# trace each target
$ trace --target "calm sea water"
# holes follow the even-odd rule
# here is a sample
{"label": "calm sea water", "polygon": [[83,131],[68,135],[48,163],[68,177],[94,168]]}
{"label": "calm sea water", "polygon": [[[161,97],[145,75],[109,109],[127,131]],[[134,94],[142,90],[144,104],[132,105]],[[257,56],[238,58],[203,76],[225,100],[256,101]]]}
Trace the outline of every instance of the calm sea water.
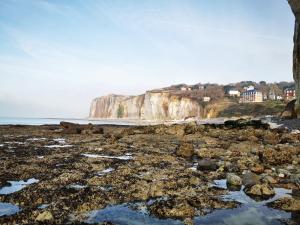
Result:
{"label": "calm sea water", "polygon": [[54,124],[58,124],[62,121],[70,122],[74,123],[83,124],[93,123],[91,124],[106,124],[125,125],[138,125],[143,123],[135,120],[97,120],[79,119],[59,118],[18,118],[0,117],[0,125],[35,125]]}
{"label": "calm sea water", "polygon": [[[175,123],[177,124],[186,123],[190,121],[177,120],[171,121],[149,121],[145,120],[123,119],[102,119],[104,120],[99,119],[95,120],[83,119],[58,118],[22,118],[4,117],[0,117],[0,125],[37,125],[54,124],[58,124],[62,121],[70,122],[75,123],[82,124],[86,124],[90,123],[95,124],[103,124],[126,125],[152,125],[164,123],[167,124],[171,124]],[[214,118],[210,119],[205,119],[197,120],[198,125],[199,124],[220,124],[224,123],[225,119],[226,118]]]}

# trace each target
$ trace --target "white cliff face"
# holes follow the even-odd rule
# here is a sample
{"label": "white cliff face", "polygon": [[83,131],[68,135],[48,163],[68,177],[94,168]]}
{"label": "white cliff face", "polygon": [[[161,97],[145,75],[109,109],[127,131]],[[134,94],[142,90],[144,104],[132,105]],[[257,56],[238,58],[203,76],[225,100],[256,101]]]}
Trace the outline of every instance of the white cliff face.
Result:
{"label": "white cliff face", "polygon": [[112,119],[115,118],[134,119],[157,120],[177,120],[184,119],[190,117],[201,117],[203,111],[201,106],[197,102],[185,97],[176,96],[171,94],[167,92],[146,92],[146,94],[137,96],[124,96],[110,95],[94,99],[91,105],[90,114],[90,118],[108,118]]}
{"label": "white cliff face", "polygon": [[196,102],[188,98],[177,96],[172,95],[166,92],[158,92],[156,93],[148,92],[145,94],[144,113],[144,117],[141,119],[158,120],[177,120],[184,119],[188,117],[201,117],[201,106]]}
{"label": "white cliff face", "polygon": [[93,118],[109,118],[113,119],[118,118],[129,118],[136,119],[140,118],[141,111],[141,107],[143,103],[144,99],[144,95],[138,96],[129,96],[111,95],[107,95],[109,96],[105,96],[98,98],[94,99],[92,102],[90,110],[90,117]]}

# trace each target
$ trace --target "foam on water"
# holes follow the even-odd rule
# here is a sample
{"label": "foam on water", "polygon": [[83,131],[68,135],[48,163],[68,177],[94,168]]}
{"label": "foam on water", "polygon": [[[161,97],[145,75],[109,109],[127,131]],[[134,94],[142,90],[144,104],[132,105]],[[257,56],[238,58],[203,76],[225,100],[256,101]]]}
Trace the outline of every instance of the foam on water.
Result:
{"label": "foam on water", "polygon": [[44,147],[51,148],[62,148],[73,147],[73,145],[72,145],[66,144],[68,145],[48,145]]}
{"label": "foam on water", "polygon": [[108,173],[110,173],[115,170],[112,168],[108,168],[106,169],[105,169],[98,173],[99,176],[102,176]]}
{"label": "foam on water", "polygon": [[76,184],[71,184],[67,186],[69,187],[67,188],[72,188],[78,190],[83,189],[87,187],[86,185]]}
{"label": "foam on water", "polygon": [[46,138],[39,138],[35,137],[37,138],[30,138],[25,141],[39,141],[46,140]]}
{"label": "foam on water", "polygon": [[87,154],[83,154],[81,155],[89,158],[104,158],[113,159],[126,160],[130,160],[134,158],[130,155],[120,156],[111,156],[101,155],[93,154],[85,153]]}

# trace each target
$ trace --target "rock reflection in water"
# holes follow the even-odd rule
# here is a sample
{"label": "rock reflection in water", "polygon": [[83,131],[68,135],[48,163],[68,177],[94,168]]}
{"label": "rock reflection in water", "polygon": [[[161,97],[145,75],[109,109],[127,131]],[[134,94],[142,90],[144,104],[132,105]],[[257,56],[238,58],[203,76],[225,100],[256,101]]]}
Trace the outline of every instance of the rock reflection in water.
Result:
{"label": "rock reflection in water", "polygon": [[[266,204],[284,196],[291,194],[291,190],[280,188],[275,188],[276,195],[267,200],[259,201],[252,199],[244,193],[243,188],[236,191],[230,191],[229,194],[222,196],[223,200],[228,201],[237,201],[243,204],[240,207],[232,209],[224,209],[216,210],[205,216],[194,217],[194,224],[198,225],[202,224],[215,225],[221,225],[225,224],[232,225],[279,225],[284,224],[284,221],[292,221],[296,223],[299,222],[299,213],[290,213],[275,209],[269,208]],[[93,211],[89,214],[86,222],[91,224],[105,222],[111,222],[115,224],[121,225],[134,224],[132,225],[149,224],[161,224],[172,225],[183,224],[183,221],[172,219],[159,219],[149,214],[146,205],[150,205],[155,201],[159,201],[159,199],[142,203],[136,203],[124,204],[109,206],[103,209]],[[224,189],[227,189],[226,180],[216,180],[214,186]]]}
{"label": "rock reflection in water", "polygon": [[156,218],[150,215],[144,211],[137,211],[130,208],[128,204],[123,204],[119,205],[109,206],[101,210],[92,211],[89,215],[88,219],[86,222],[90,224],[96,223],[107,222],[112,222],[113,224],[124,225],[155,225],[153,224],[160,225],[177,225],[182,224],[182,222],[178,220],[166,219],[162,219]]}
{"label": "rock reflection in water", "polygon": [[231,187],[227,187],[226,181],[225,179],[223,180],[216,180],[214,181],[215,185],[212,186],[214,186],[223,189],[228,189],[230,192],[226,195],[222,196],[222,199],[226,201],[236,201],[243,204],[249,204],[264,205],[268,203],[272,202],[282,197],[289,197],[291,193],[292,195],[292,190],[281,188],[275,188],[275,195],[272,197],[266,200],[257,200],[246,195],[244,191],[243,192],[244,187],[238,188],[239,189],[234,189]]}
{"label": "rock reflection in water", "polygon": [[286,212],[281,211],[269,208],[267,206],[259,205],[258,206],[252,205],[241,205],[243,206],[233,209],[227,209],[217,210],[203,217],[199,217],[195,218],[195,224],[220,225],[225,225],[223,224],[230,225],[279,225],[284,224],[279,220],[287,219],[291,218],[291,214]]}

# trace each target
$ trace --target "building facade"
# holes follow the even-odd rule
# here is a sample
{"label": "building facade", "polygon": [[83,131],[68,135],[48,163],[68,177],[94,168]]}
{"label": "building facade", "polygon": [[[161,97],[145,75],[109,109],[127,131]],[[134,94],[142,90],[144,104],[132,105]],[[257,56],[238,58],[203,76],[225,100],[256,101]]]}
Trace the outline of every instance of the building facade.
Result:
{"label": "building facade", "polygon": [[285,99],[290,101],[291,100],[297,99],[296,98],[296,92],[294,88],[288,88],[284,90],[284,95]]}
{"label": "building facade", "polygon": [[254,89],[255,90],[248,90],[242,93],[241,95],[240,102],[263,102],[263,96],[262,92],[260,92]]}
{"label": "building facade", "polygon": [[240,97],[240,92],[237,90],[236,90],[232,89],[234,90],[229,90],[228,94],[230,95],[228,96],[235,97]]}

